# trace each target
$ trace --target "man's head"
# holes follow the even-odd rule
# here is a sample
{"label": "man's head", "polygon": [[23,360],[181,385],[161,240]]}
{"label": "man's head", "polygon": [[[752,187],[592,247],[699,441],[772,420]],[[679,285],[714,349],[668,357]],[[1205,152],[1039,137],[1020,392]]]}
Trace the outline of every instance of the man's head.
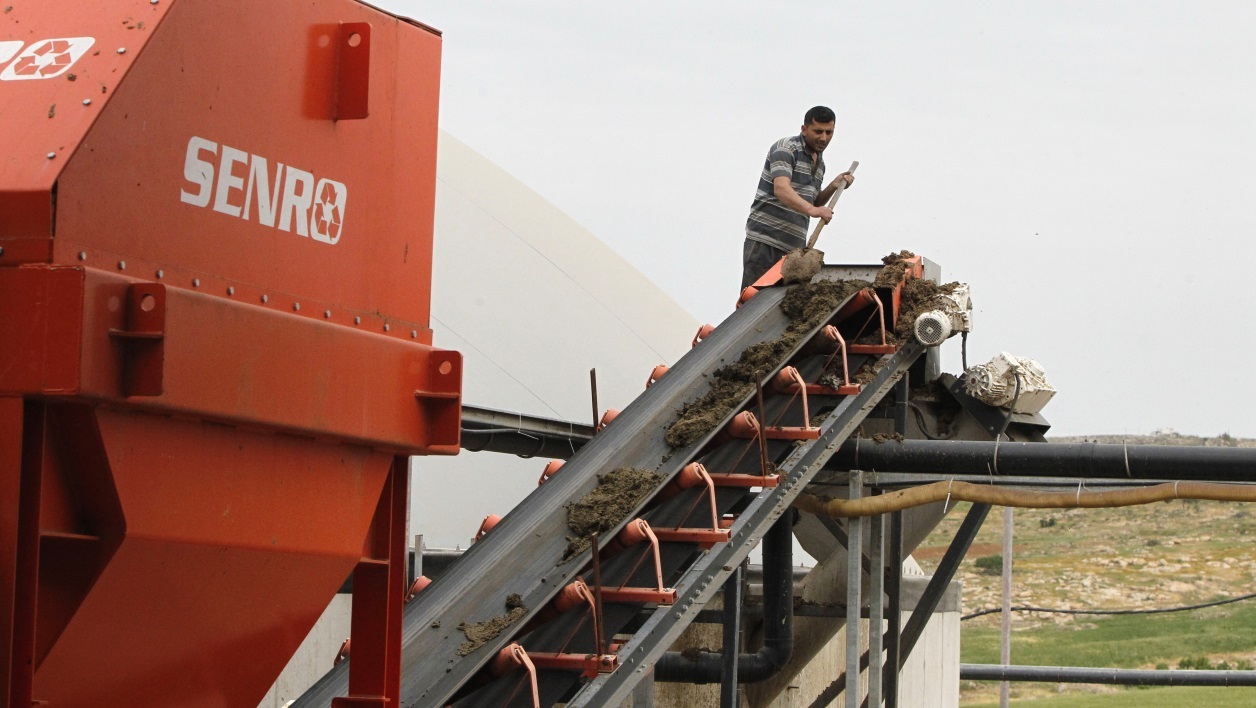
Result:
{"label": "man's head", "polygon": [[818,154],[823,152],[833,137],[835,125],[835,114],[830,108],[823,106],[816,106],[806,112],[801,130],[802,137],[809,150]]}

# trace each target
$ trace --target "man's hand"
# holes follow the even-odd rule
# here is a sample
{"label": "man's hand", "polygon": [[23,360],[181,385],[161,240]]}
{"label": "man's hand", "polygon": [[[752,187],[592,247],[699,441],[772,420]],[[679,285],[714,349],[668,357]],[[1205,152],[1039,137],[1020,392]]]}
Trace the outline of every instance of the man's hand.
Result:
{"label": "man's hand", "polygon": [[843,173],[839,175],[836,179],[840,179],[845,181],[845,188],[848,188],[853,185],[854,177],[849,171]]}
{"label": "man's hand", "polygon": [[811,218],[820,218],[825,224],[829,223],[833,216],[833,211],[825,206],[812,206],[807,213]]}

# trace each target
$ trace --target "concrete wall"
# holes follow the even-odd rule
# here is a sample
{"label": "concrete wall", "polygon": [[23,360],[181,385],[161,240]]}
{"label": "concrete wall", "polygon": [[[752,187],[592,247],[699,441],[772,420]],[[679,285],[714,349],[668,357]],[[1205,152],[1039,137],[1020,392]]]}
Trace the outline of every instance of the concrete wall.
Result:
{"label": "concrete wall", "polygon": [[296,698],[316,680],[330,669],[342,643],[350,635],[350,613],[351,599],[347,594],[334,599],[312,632],[308,635],[260,704],[258,708],[282,708]]}
{"label": "concrete wall", "polygon": [[[960,583],[952,582],[900,674],[900,705],[904,708],[950,708],[959,706]],[[743,689],[741,705],[751,708],[806,708],[844,671],[846,632],[844,625],[804,669],[784,684],[780,693],[767,702],[755,696],[756,691]],[[719,708],[719,686],[657,683],[653,689],[655,708]],[[672,649],[678,651],[691,648],[718,648],[722,645],[720,625],[691,625]],[[906,583],[921,587],[928,579],[923,576],[907,576],[905,581],[902,623],[906,624],[920,589],[908,590]],[[867,620],[860,622],[861,650],[867,649],[868,624]],[[861,674],[861,700],[866,694],[867,674]],[[844,705],[844,693],[839,693],[832,705]],[[797,623],[826,621],[799,617]],[[717,598],[711,609],[723,606]]]}

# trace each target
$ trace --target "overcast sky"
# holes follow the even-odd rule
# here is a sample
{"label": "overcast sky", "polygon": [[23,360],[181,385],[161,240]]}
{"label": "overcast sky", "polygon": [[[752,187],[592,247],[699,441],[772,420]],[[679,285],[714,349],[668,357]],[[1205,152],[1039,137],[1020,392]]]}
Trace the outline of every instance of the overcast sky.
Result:
{"label": "overcast sky", "polygon": [[[859,159],[858,183],[844,196],[819,242],[831,262],[874,262],[890,251],[909,249],[940,264],[947,278],[971,283],[976,310],[968,357],[975,364],[1003,350],[1039,360],[1060,392],[1044,412],[1056,434],[1141,434],[1167,426],[1184,433],[1256,437],[1256,374],[1249,359],[1256,337],[1249,276],[1256,251],[1256,2],[1057,2],[837,3],[763,2],[504,3],[473,0],[377,0],[378,4],[444,31],[441,126],[530,186],[606,242],[701,320],[719,323],[736,299],[745,217],[767,149],[778,138],[797,133],[805,109],[823,103],[837,111],[837,136],[824,155],[832,176]],[[958,337],[946,346],[945,369],[959,370]]]}

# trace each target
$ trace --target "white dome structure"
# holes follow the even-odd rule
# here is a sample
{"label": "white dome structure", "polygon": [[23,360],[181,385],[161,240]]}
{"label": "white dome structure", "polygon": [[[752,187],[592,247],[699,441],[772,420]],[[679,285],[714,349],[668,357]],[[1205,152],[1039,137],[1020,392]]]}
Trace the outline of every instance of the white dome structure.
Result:
{"label": "white dome structure", "polygon": [[[439,143],[432,300],[434,345],[463,353],[464,404],[591,424],[589,369],[597,368],[599,407],[624,407],[640,393],[653,366],[672,363],[687,351],[699,323],[660,289],[588,231],[528,187],[444,131]],[[535,487],[546,460],[523,460],[509,455],[465,452],[454,458],[413,458],[411,529],[424,535],[429,547],[466,546],[482,518],[491,513],[503,515]]]}

